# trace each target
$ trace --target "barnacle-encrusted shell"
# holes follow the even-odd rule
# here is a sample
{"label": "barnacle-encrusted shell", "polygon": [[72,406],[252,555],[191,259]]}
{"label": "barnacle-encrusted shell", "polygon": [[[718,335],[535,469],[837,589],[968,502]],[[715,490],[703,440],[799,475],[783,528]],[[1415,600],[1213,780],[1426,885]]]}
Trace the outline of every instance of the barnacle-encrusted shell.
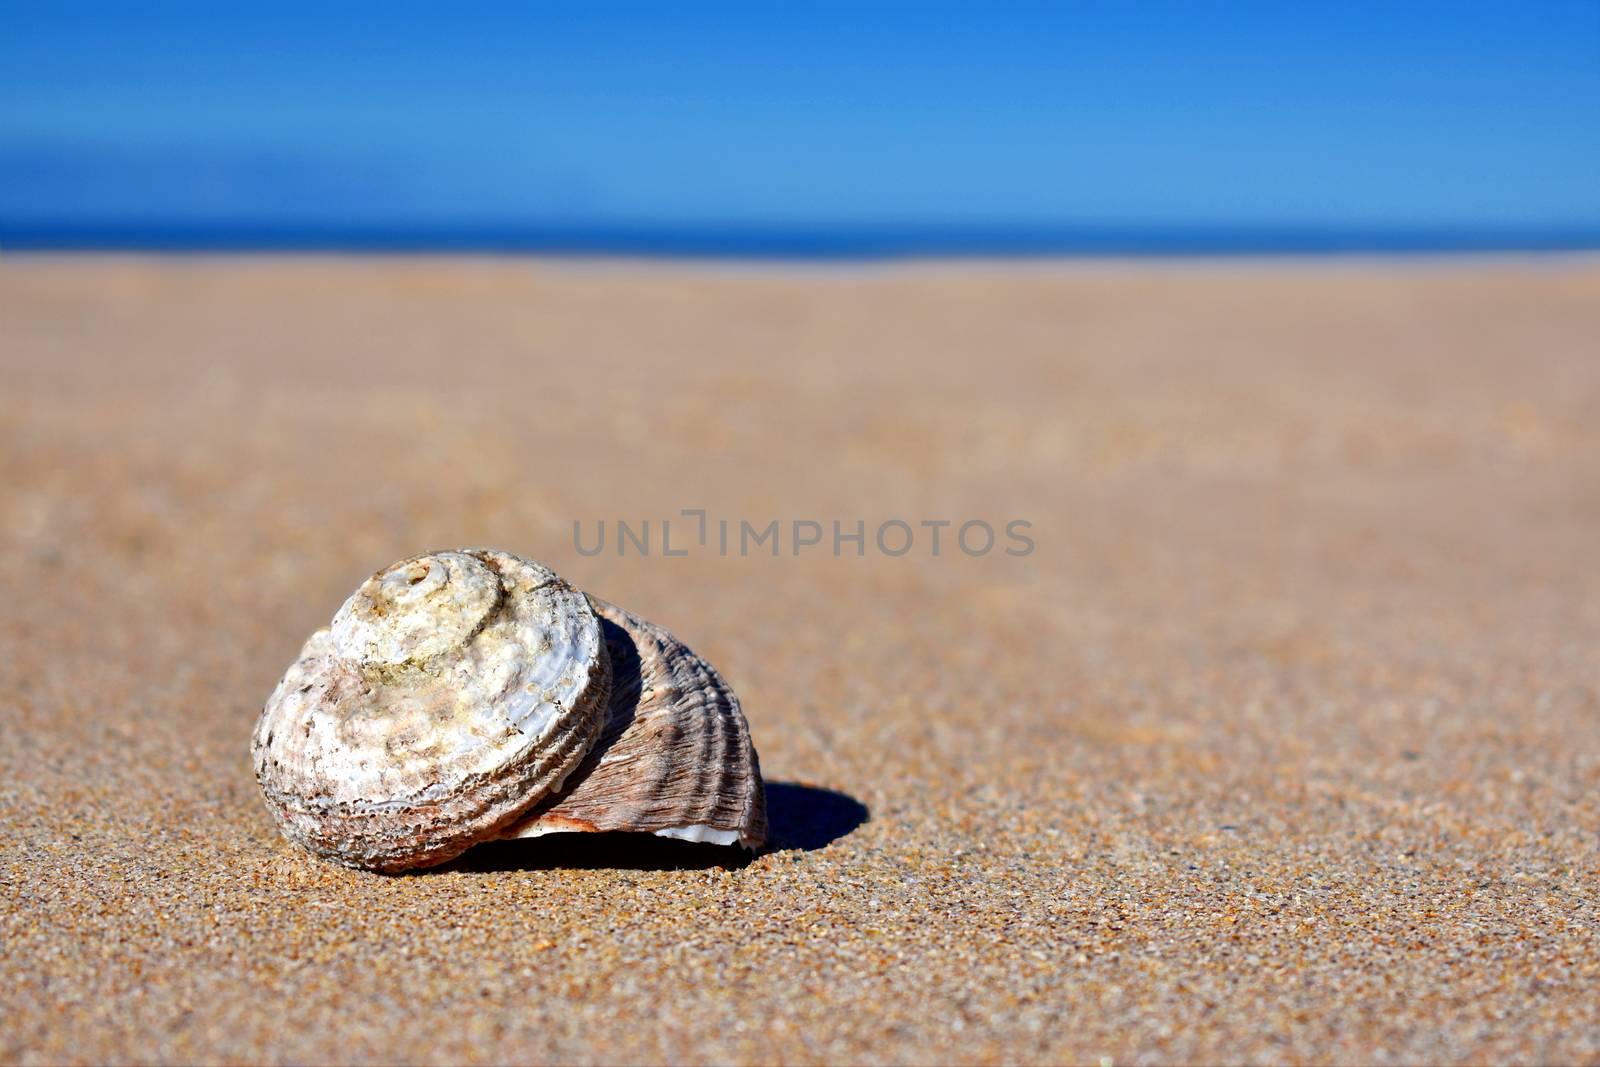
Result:
{"label": "barnacle-encrusted shell", "polygon": [[495,832],[539,799],[558,790],[592,747],[607,719],[611,669],[597,617],[586,597],[541,565],[499,551],[465,550],[414,557],[373,576],[338,611],[331,626],[314,633],[267,703],[253,737],[253,762],[269,807],[287,837],[313,852],[356,866],[392,871],[442,862]]}
{"label": "barnacle-encrusted shell", "polygon": [[609,720],[602,736],[565,793],[543,800],[502,834],[506,837],[531,837],[559,831],[643,831],[690,840],[759,848],[766,838],[765,800],[758,760],[737,698],[713,667],[663,629],[607,602],[590,598],[600,615],[613,675]]}

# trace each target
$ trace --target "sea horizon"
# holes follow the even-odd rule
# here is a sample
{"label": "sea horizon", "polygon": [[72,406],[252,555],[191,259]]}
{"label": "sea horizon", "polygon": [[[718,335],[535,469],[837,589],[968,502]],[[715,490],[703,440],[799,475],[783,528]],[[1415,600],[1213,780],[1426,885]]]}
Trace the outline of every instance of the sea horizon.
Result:
{"label": "sea horizon", "polygon": [[1484,254],[1600,251],[1600,226],[1363,226],[1317,225],[1249,226],[1112,225],[789,224],[781,225],[729,223],[694,224],[616,223],[599,224],[457,223],[357,224],[206,221],[7,222],[0,218],[0,252],[309,253],[457,253],[566,256],[620,256],[669,259],[866,260],[918,258],[1181,257],[1204,256]]}

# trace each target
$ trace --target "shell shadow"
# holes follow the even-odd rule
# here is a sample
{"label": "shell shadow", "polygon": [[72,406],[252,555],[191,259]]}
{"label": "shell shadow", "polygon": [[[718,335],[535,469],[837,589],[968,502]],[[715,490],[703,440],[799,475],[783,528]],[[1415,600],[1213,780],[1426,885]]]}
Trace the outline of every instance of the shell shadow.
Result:
{"label": "shell shadow", "polygon": [[559,833],[528,839],[484,842],[449,863],[417,873],[471,872],[480,873],[567,869],[584,870],[610,869],[643,871],[739,869],[749,865],[757,856],[780,851],[816,851],[846,836],[871,818],[866,805],[839,791],[788,782],[770,782],[765,786],[770,840],[758,854],[734,847],[698,844],[641,833]]}
{"label": "shell shadow", "polygon": [[769,840],[764,852],[790,850],[813,851],[824,847],[852,832],[871,818],[868,808],[858,800],[840,791],[789,782],[773,782],[766,785]]}
{"label": "shell shadow", "polygon": [[753,861],[755,855],[743,848],[698,844],[641,833],[618,832],[590,833],[553,833],[532,839],[495,841],[479,844],[447,864],[420,873],[456,871],[479,873],[551,870],[600,870],[607,869],[644,871],[741,869]]}

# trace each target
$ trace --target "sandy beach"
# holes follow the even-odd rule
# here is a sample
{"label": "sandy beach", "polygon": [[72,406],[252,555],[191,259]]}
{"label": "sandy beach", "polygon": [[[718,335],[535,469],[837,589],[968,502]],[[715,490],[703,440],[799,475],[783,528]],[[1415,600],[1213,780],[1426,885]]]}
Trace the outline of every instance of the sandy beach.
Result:
{"label": "sandy beach", "polygon": [[[0,272],[0,1062],[65,1062],[1600,1062],[1600,261],[1590,258],[749,268],[515,259],[4,257]],[[247,756],[256,714],[301,644],[373,570],[426,549],[491,545],[540,559],[580,586],[668,627],[717,665],[741,696],[768,783],[773,842],[757,856],[663,840],[566,835],[482,847],[433,872],[388,878],[316,861],[277,836]],[[618,553],[617,520],[652,539]]]}

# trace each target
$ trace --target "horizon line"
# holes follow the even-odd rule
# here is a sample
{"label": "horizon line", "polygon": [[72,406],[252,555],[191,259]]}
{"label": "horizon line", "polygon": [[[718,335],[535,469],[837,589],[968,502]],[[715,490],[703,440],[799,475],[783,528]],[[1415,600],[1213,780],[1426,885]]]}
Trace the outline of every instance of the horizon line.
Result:
{"label": "horizon line", "polygon": [[257,222],[228,220],[8,221],[0,217],[0,252],[317,253],[456,253],[692,259],[861,260],[907,258],[1296,255],[1561,252],[1600,252],[1600,224],[1554,225],[1506,224],[1300,224],[884,223],[492,223],[397,223]]}

